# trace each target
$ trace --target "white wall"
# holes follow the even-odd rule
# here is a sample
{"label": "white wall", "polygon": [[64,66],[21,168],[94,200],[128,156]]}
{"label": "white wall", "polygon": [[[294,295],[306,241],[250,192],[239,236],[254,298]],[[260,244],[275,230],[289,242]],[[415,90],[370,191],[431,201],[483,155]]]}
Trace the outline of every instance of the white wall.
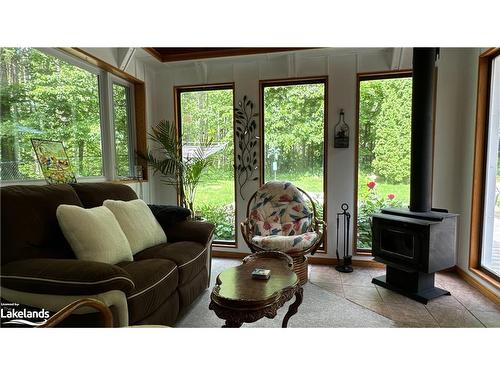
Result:
{"label": "white wall", "polygon": [[[324,49],[264,55],[215,59],[201,61],[164,64],[165,68],[161,69],[157,81],[157,120],[163,119],[174,120],[174,86],[222,83],[234,82],[236,102],[246,95],[254,102],[259,112],[259,80],[286,78],[296,78],[312,76],[328,76],[328,145],[327,216],[330,222],[327,250],[327,254],[318,256],[335,257],[335,215],[340,209],[341,203],[348,202],[352,212],[354,193],[354,141],[357,137],[354,133],[356,113],[356,74],[360,72],[381,71],[390,70],[392,61],[392,49]],[[345,119],[351,129],[350,147],[346,149],[333,149],[333,128],[338,120],[338,113],[342,107],[345,112]],[[152,195],[161,203],[175,203],[175,193],[172,189],[156,184]],[[236,194],[238,211],[237,216],[237,223],[244,220],[247,202]],[[244,196],[248,198],[258,187],[258,182],[252,182],[245,187]],[[231,251],[249,252],[240,234],[238,234],[238,248]],[[398,66],[401,70],[409,66]]]}

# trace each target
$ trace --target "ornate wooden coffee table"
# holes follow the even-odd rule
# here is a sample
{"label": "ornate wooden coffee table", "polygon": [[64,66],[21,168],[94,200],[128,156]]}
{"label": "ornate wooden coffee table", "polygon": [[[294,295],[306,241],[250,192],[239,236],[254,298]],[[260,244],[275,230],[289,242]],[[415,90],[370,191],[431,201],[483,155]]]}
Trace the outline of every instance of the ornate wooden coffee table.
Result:
{"label": "ornate wooden coffee table", "polygon": [[[281,307],[295,295],[295,301],[290,306],[281,326],[286,329],[289,320],[297,311],[302,301],[303,291],[297,276],[293,271],[293,259],[284,253],[273,251],[267,251],[253,254],[246,257],[241,265],[227,269],[218,275],[215,286],[212,291],[209,309],[214,311],[218,317],[225,320],[223,327],[240,327],[244,323],[252,323],[264,317],[272,319],[276,316],[277,310]],[[271,277],[267,280],[253,279],[251,275],[254,268],[265,268],[271,270]]]}

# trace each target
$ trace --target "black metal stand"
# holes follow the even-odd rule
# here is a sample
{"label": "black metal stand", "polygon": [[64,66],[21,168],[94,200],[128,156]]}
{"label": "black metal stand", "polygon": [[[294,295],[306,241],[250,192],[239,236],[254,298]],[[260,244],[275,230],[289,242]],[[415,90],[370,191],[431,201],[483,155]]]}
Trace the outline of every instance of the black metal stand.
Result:
{"label": "black metal stand", "polygon": [[[343,212],[337,213],[336,221],[337,225],[337,229],[336,254],[338,263],[335,268],[338,272],[348,273],[353,272],[352,263],[352,257],[349,253],[349,240],[350,218],[351,216],[349,212],[347,211],[349,207],[345,202],[340,206]],[[343,259],[341,263],[339,253],[339,233],[340,219],[341,215],[343,219]]]}
{"label": "black metal stand", "polygon": [[380,276],[372,279],[372,283],[396,292],[421,303],[425,304],[432,299],[445,295],[450,295],[449,291],[440,288],[434,287],[434,273],[412,272],[403,271],[387,265],[386,270],[386,275]]}

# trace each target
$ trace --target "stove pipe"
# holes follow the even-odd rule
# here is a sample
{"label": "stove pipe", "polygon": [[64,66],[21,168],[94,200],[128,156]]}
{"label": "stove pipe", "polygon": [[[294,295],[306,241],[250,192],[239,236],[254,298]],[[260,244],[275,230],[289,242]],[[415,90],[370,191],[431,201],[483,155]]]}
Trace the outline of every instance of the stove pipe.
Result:
{"label": "stove pipe", "polygon": [[432,177],[433,145],[433,107],[435,62],[437,53],[436,48],[413,48],[412,98],[411,149],[410,205],[410,211],[419,212],[426,212],[431,210],[432,204]]}

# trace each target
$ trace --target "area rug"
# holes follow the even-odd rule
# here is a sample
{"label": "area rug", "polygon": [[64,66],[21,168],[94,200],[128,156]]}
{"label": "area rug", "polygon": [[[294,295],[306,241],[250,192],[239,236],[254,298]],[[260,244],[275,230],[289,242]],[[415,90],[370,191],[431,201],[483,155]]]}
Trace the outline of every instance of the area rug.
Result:
{"label": "area rug", "polygon": [[[303,301],[295,315],[290,318],[288,328],[318,328],[341,327],[349,328],[356,327],[396,327],[395,322],[347,300],[312,283],[307,283],[304,287]],[[223,325],[224,321],[218,318],[212,310],[208,310],[211,288],[204,292],[185,314],[182,318],[177,321],[176,327],[187,328],[217,328]],[[277,316],[273,319],[264,318],[254,323],[246,323],[241,327],[279,328],[289,305],[293,303],[293,299],[283,306],[278,312]],[[212,271],[212,286],[216,276],[221,271],[215,267]],[[235,261],[235,265],[240,263]]]}

